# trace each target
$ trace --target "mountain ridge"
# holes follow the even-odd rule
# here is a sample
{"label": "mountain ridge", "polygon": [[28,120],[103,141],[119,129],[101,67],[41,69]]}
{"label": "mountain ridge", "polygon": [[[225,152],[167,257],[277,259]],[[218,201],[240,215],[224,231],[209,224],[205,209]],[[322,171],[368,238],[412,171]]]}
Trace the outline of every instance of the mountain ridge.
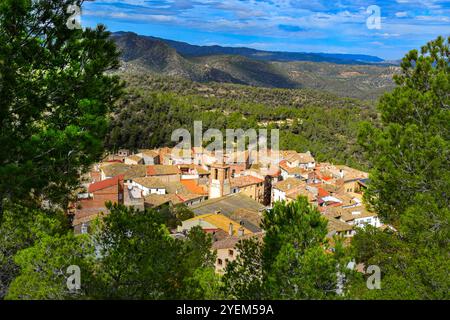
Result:
{"label": "mountain ridge", "polygon": [[367,64],[388,63],[383,59],[376,56],[360,54],[323,53],[321,52],[297,52],[260,50],[247,47],[233,47],[217,45],[203,46],[190,44],[185,42],[167,39],[151,36],[139,35],[133,32],[118,31],[112,34],[120,36],[128,34],[163,42],[167,44],[183,56],[192,57],[199,57],[213,55],[238,55],[243,56],[257,60],[268,61],[290,62],[299,61],[322,62],[341,64]]}
{"label": "mountain ridge", "polygon": [[368,100],[375,100],[383,93],[395,87],[391,77],[399,70],[396,66],[364,63],[360,64],[353,63],[349,64],[325,62],[263,60],[237,54],[225,54],[191,55],[183,54],[175,48],[162,39],[148,36],[141,36],[131,32],[120,32],[112,34],[112,38],[116,43],[122,55],[122,71],[136,70],[159,75],[183,78],[192,81],[204,83],[208,82],[231,83],[259,87],[293,89],[308,88],[328,91],[343,96]]}

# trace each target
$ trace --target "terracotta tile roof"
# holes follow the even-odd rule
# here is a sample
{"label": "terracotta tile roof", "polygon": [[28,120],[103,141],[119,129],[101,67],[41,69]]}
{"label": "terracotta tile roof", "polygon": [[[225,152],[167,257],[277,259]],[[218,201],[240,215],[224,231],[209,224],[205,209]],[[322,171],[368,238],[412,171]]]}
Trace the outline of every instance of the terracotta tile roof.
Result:
{"label": "terracotta tile roof", "polygon": [[330,218],[340,218],[344,213],[344,212],[343,208],[339,206],[340,207],[324,207],[322,214]]}
{"label": "terracotta tile roof", "polygon": [[149,165],[145,167],[147,168],[147,174],[148,176],[167,175],[174,175],[181,174],[180,170],[177,166],[173,165]]}
{"label": "terracotta tile roof", "polygon": [[188,193],[180,193],[175,195],[184,202],[190,201],[191,200],[198,199],[203,197],[203,195]]}
{"label": "terracotta tile roof", "polygon": [[179,204],[183,202],[178,196],[174,194],[169,194],[161,195],[151,194],[153,195],[149,195],[144,198],[144,202],[146,205],[150,205],[152,207],[158,207],[162,205],[170,202],[174,205]]}
{"label": "terracotta tile roof", "polygon": [[281,169],[285,171],[289,174],[295,174],[299,175],[307,173],[308,171],[302,168],[298,167],[289,167],[286,160],[282,160],[279,165]]}
{"label": "terracotta tile roof", "polygon": [[294,162],[298,161],[301,164],[305,164],[315,162],[315,159],[308,153],[294,153],[296,154],[291,154],[285,157],[285,161],[286,160],[289,162]]}
{"label": "terracotta tile roof", "polygon": [[[238,222],[245,220],[247,229],[254,230],[254,232],[261,231],[259,227],[259,223],[254,224],[260,217],[260,212],[266,208],[256,201],[241,193],[237,193],[220,198],[206,200],[199,204],[192,206],[191,209],[194,213],[199,215],[214,212],[218,212]],[[243,210],[245,210],[245,216],[243,216]]]}
{"label": "terracotta tile roof", "polygon": [[261,224],[262,215],[251,210],[243,208],[239,208],[234,211],[231,215],[229,215],[230,219],[231,219],[240,223],[245,227],[253,232],[260,232],[261,230],[260,226]]}
{"label": "terracotta tile roof", "polygon": [[200,195],[204,195],[208,194],[202,187],[197,184],[195,180],[181,180],[180,182],[182,183],[184,187],[190,191],[191,193]]}
{"label": "terracotta tile roof", "polygon": [[356,219],[372,217],[377,216],[377,214],[369,211],[363,206],[357,206],[359,207],[348,208],[344,209],[344,213],[341,218],[342,220],[347,221],[352,221]]}
{"label": "terracotta tile roof", "polygon": [[307,197],[309,202],[312,202],[316,200],[316,197],[309,191],[305,189],[301,188],[290,192],[286,192],[286,197],[291,198],[289,199],[295,200],[300,196],[302,196]]}
{"label": "terracotta tile roof", "polygon": [[322,188],[320,187],[318,187],[318,196],[321,197],[325,197],[330,195],[330,193]]}
{"label": "terracotta tile roof", "polygon": [[137,155],[130,155],[132,156],[128,156],[126,159],[134,161],[138,163],[139,162],[143,159],[143,158]]}
{"label": "terracotta tile roof", "polygon": [[273,186],[273,188],[284,192],[293,191],[296,189],[303,187],[306,187],[306,182],[296,178],[289,178],[285,180],[280,182],[279,182]]}
{"label": "terracotta tile roof", "polygon": [[326,207],[324,211],[323,212],[324,215],[328,217],[339,218],[344,221],[353,221],[354,219],[371,217],[376,216],[377,216],[377,214],[369,211],[362,205],[348,208],[344,208],[340,206],[338,207]]}
{"label": "terracotta tile roof", "polygon": [[261,183],[264,183],[264,180],[258,178],[253,176],[238,176],[240,177],[232,178],[230,182],[232,187],[244,187]]}
{"label": "terracotta tile roof", "polygon": [[327,217],[328,221],[328,230],[331,232],[335,231],[336,232],[342,232],[349,231],[353,230],[353,227],[347,223],[344,222],[337,219],[331,218],[332,217]]}
{"label": "terracotta tile roof", "polygon": [[106,177],[114,177],[118,175],[124,175],[124,179],[127,180],[146,176],[146,170],[145,165],[129,165],[121,163],[114,163],[110,164],[104,165],[101,168]]}
{"label": "terracotta tile roof", "polygon": [[160,195],[152,194],[154,195],[149,195],[145,197],[144,202],[146,205],[150,205],[152,207],[158,207],[164,204],[168,203],[172,203],[172,205],[175,205],[179,204],[184,203],[191,200],[197,199],[202,196],[200,196],[196,194],[170,194]]}
{"label": "terracotta tile roof", "polygon": [[135,178],[133,181],[147,188],[154,188],[163,189],[165,188],[165,184],[160,180],[156,178],[152,177],[144,177],[142,178]]}
{"label": "terracotta tile roof", "polygon": [[123,181],[124,177],[123,175],[120,175],[115,177],[101,181],[93,183],[89,185],[88,190],[89,193],[93,193],[96,191],[100,190],[113,186],[118,185],[120,181]]}
{"label": "terracotta tile roof", "polygon": [[139,150],[139,154],[140,153],[146,156],[155,158],[158,157],[159,157],[159,152],[157,150],[145,149],[141,149],[143,150]]}
{"label": "terracotta tile roof", "polygon": [[164,183],[167,193],[178,194],[188,194],[192,193],[184,184],[179,181],[173,181],[171,182],[166,182]]}
{"label": "terracotta tile roof", "polygon": [[263,232],[259,232],[259,233],[248,234],[240,237],[234,236],[229,236],[229,235],[225,238],[221,240],[217,241],[213,243],[212,248],[213,250],[226,249],[231,249],[235,248],[238,242],[242,240],[250,239],[251,238],[255,238],[259,241],[262,242],[264,237],[264,233]]}
{"label": "terracotta tile roof", "polygon": [[248,229],[242,226],[238,223],[232,220],[226,216],[221,214],[217,214],[213,213],[214,214],[206,214],[198,216],[195,217],[187,220],[184,222],[191,222],[201,220],[206,222],[217,227],[217,228],[222,230],[228,232],[231,223],[233,226],[233,231],[235,235],[237,235],[240,228],[244,228],[244,234],[250,234],[254,233],[252,232]]}

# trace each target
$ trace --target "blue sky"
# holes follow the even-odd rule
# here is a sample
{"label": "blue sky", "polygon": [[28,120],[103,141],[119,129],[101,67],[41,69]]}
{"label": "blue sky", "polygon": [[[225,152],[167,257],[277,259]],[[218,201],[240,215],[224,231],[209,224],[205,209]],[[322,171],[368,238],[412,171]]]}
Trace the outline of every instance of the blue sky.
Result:
{"label": "blue sky", "polygon": [[[440,35],[450,36],[450,0],[356,0],[350,1],[342,0],[180,0],[97,0],[84,4],[82,20],[83,26],[93,26],[99,23],[105,23],[111,31],[128,31],[201,45],[245,46],[263,50],[305,52],[353,53],[376,55],[385,59],[398,59],[411,49],[420,47],[428,41]],[[381,8],[381,29],[368,28],[366,21],[375,13],[366,11],[372,4]]]}

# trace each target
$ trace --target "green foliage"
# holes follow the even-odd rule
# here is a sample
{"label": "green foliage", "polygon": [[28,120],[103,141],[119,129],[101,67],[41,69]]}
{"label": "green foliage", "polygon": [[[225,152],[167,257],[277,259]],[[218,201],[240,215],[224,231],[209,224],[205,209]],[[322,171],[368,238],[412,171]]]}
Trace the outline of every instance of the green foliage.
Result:
{"label": "green foliage", "polygon": [[448,169],[450,157],[450,133],[449,129],[450,117],[450,98],[447,94],[450,88],[449,44],[442,37],[423,47],[421,56],[416,50],[411,51],[403,60],[401,74],[396,77],[397,88],[391,93],[386,95],[381,99],[379,107],[383,126],[379,129],[366,125],[360,136],[360,140],[368,153],[373,166],[371,174],[371,183],[365,198],[388,223],[398,223],[401,215],[412,205],[418,203],[417,196],[422,193],[433,197],[441,208],[449,207],[450,173]]}
{"label": "green foliage", "polygon": [[12,206],[8,205],[5,209],[3,222],[0,227],[0,300],[5,296],[12,281],[19,275],[20,267],[14,260],[15,255],[21,250],[31,247],[45,236],[59,236],[66,232],[68,224],[67,218],[60,212],[44,212],[17,205]]}
{"label": "green foliage", "polygon": [[352,273],[344,268],[348,262],[348,258],[343,255],[338,244],[336,251],[329,250],[326,237],[327,233],[327,222],[321,215],[319,211],[311,206],[306,198],[301,197],[296,201],[289,203],[276,203],[274,208],[265,213],[263,218],[262,227],[266,231],[263,243],[253,240],[244,240],[238,246],[239,255],[236,260],[228,264],[224,277],[225,291],[232,299],[330,299],[337,298],[338,271],[344,275]]}
{"label": "green foliage", "polygon": [[186,279],[186,298],[194,300],[221,300],[226,298],[223,292],[223,283],[220,275],[215,272],[214,268],[200,268],[195,270],[191,278]]}
{"label": "green foliage", "polygon": [[44,235],[32,246],[20,251],[15,257],[15,261],[20,268],[20,275],[14,279],[9,288],[6,299],[44,300],[55,300],[72,299],[84,296],[85,292],[70,292],[67,286],[67,279],[71,275],[67,273],[67,268],[72,265],[80,267],[83,282],[87,283],[91,283],[89,278],[94,256],[94,247],[86,236],[75,236],[71,231],[63,235]]}
{"label": "green foliage", "polygon": [[187,220],[194,217],[195,215],[185,204],[179,204],[174,206],[167,204],[162,206],[157,210],[160,223],[165,225],[171,230],[175,229],[179,226],[181,226],[183,221]]}
{"label": "green foliage", "polygon": [[382,125],[380,129],[367,125],[361,131],[360,140],[367,151],[373,166],[370,176],[370,183],[365,199],[379,214],[385,222],[395,226],[396,231],[367,228],[356,235],[353,244],[357,261],[369,265],[379,265],[383,274],[381,290],[368,291],[360,287],[354,294],[359,298],[382,299],[449,299],[450,285],[448,274],[450,267],[449,257],[450,219],[449,201],[450,181],[449,165],[450,155],[450,111],[449,107],[450,73],[449,57],[450,51],[450,40],[440,37],[422,48],[421,54],[416,50],[411,51],[403,60],[401,74],[396,77],[397,88],[390,94],[385,95],[380,102]]}
{"label": "green foliage", "polygon": [[[92,236],[74,235],[72,231],[61,231],[43,230],[35,241],[15,253],[14,261],[17,266],[14,272],[15,278],[9,286],[6,298],[11,299],[189,299],[210,299],[222,297],[219,279],[214,273],[213,263],[216,255],[210,250],[212,239],[199,228],[193,228],[185,240],[176,239],[170,235],[165,225],[161,224],[157,211],[150,210],[143,212],[117,205],[108,204],[110,213],[101,220],[97,220],[93,227],[94,232]],[[66,271],[69,265],[78,265],[81,270],[81,290],[74,292],[69,291],[66,286],[68,275]],[[36,214],[36,217],[48,221],[44,213]],[[208,288],[207,281],[214,281]]]}
{"label": "green foliage", "polygon": [[250,238],[239,242],[236,247],[239,254],[235,261],[228,263],[225,274],[223,278],[224,286],[224,291],[227,297],[231,299],[250,300],[260,300],[266,298],[266,295],[264,291],[264,282],[262,266],[262,245],[255,239]]}
{"label": "green foliage", "polygon": [[375,121],[376,115],[369,104],[353,99],[340,98],[327,93],[309,90],[290,90],[259,88],[224,84],[200,84],[172,78],[158,78],[138,75],[120,74],[129,83],[127,93],[115,111],[106,142],[107,147],[113,151],[124,146],[131,149],[144,148],[152,148],[176,145],[170,140],[173,130],[181,128],[185,128],[193,132],[193,121],[202,121],[204,131],[210,128],[216,128],[223,131],[227,129],[280,129],[280,148],[285,149],[292,149],[302,152],[310,150],[318,161],[333,161],[363,168],[365,163],[360,146],[356,144],[356,133],[362,120]]}
{"label": "green foliage", "polygon": [[68,5],[81,5],[82,0],[37,0],[3,0],[0,6],[0,143],[2,150],[0,157],[0,219],[4,201],[7,200],[39,205],[42,199],[50,200],[54,204],[66,204],[71,191],[78,186],[80,174],[86,171],[91,164],[99,159],[103,152],[103,142],[107,127],[107,112],[120,94],[119,78],[104,73],[118,66],[118,53],[103,25],[95,29],[69,30],[66,24],[71,14],[65,13]]}
{"label": "green foliage", "polygon": [[189,290],[187,286],[189,278],[194,277],[194,272],[200,268],[211,268],[215,257],[210,251],[211,239],[200,230],[196,228],[191,231],[186,240],[179,240],[171,237],[166,227],[160,223],[158,212],[150,210],[142,212],[115,205],[108,208],[112,212],[102,220],[99,227],[95,242],[101,257],[95,274],[101,281],[100,289],[91,293],[94,297],[116,299],[180,299],[186,296]]}
{"label": "green foliage", "polygon": [[311,206],[306,198],[301,197],[296,201],[285,203],[279,202],[275,203],[274,207],[264,215],[261,225],[265,231],[264,248],[263,255],[266,269],[270,270],[272,265],[283,246],[290,244],[301,254],[311,247],[319,246],[326,243],[327,227],[327,222],[317,209]]}

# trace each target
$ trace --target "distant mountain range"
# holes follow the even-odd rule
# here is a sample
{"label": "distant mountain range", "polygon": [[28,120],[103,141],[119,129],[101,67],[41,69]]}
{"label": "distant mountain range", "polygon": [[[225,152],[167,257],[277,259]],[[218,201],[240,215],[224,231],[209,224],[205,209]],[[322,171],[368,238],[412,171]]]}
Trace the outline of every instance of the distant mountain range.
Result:
{"label": "distant mountain range", "polygon": [[[243,47],[225,47],[217,45],[209,46],[201,46],[188,44],[188,43],[148,36],[139,36],[154,41],[159,41],[168,45],[174,49],[180,54],[187,57],[198,57],[216,55],[236,55],[250,58],[255,60],[289,62],[297,61],[324,62],[339,64],[366,64],[383,63],[384,60],[376,56],[352,54],[309,53],[297,52],[287,52],[265,51]],[[123,36],[128,37],[137,35],[129,32],[118,32],[113,35],[121,38]]]}
{"label": "distant mountain range", "polygon": [[121,51],[125,69],[130,70],[136,69],[166,76],[173,76],[200,82],[221,82],[273,88],[311,88],[330,91],[345,96],[361,98],[369,100],[377,98],[381,94],[393,87],[392,75],[397,71],[397,67],[386,63],[378,57],[362,55],[311,53],[273,52],[253,49],[216,46],[198,46],[176,41],[147,36],[142,36],[129,32],[116,32],[112,36]]}

